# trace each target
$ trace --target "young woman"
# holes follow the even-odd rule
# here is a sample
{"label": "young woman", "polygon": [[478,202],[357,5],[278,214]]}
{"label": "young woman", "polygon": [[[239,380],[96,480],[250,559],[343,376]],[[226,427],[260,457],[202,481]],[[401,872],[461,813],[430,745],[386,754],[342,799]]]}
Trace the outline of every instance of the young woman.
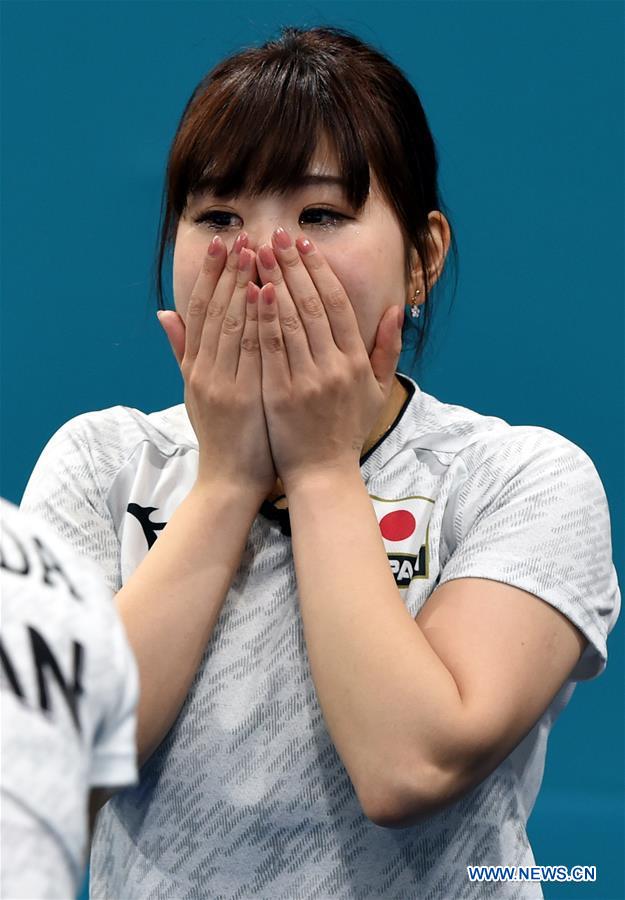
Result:
{"label": "young woman", "polygon": [[[453,898],[491,896],[493,887],[468,881],[467,864],[533,865],[525,827],[541,781],[549,729],[579,680],[595,677],[606,667],[606,636],[618,615],[620,595],[611,555],[609,510],[598,472],[584,451],[557,433],[442,403],[397,371],[404,306],[427,319],[430,289],[442,273],[453,237],[438,194],[435,146],[418,95],[403,75],[385,56],[339,28],[285,29],[279,39],[224,60],[198,86],[184,112],[170,152],[158,266],[161,310],[163,262],[172,245],[175,307],[159,315],[184,377],[185,403],[151,415],[121,406],[79,416],[62,427],[42,452],[22,502],[43,515],[106,571],[137,657],[142,685],[138,730],[141,784],[116,795],[100,812],[92,857],[92,897],[141,898]],[[497,897],[541,897],[539,883],[498,884]]]}

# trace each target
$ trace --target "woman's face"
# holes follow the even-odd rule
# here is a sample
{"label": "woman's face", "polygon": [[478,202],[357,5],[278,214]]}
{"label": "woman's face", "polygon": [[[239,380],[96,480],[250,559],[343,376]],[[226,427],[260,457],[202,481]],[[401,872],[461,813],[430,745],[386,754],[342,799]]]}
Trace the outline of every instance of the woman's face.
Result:
{"label": "woman's face", "polygon": [[[384,311],[390,306],[410,302],[409,286],[405,282],[404,249],[401,231],[392,209],[382,197],[372,174],[371,190],[363,211],[357,215],[347,202],[340,184],[319,182],[303,185],[282,196],[268,194],[255,197],[245,195],[219,200],[209,192],[190,198],[176,234],[173,265],[174,295],[177,310],[184,320],[192,289],[199,273],[203,257],[213,236],[218,233],[230,251],[238,232],[245,230],[249,236],[247,246],[256,252],[263,243],[271,246],[271,232],[281,224],[294,240],[300,234],[310,238],[322,252],[350,299],[368,355],[373,350],[377,328]],[[309,169],[310,176],[340,176],[336,159],[321,145]]]}

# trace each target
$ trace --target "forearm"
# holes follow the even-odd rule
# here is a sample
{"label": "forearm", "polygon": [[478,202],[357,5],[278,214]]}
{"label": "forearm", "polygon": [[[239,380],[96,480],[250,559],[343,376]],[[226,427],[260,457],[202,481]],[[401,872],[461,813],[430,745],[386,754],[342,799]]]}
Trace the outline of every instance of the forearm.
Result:
{"label": "forearm", "polygon": [[[320,475],[287,490],[292,532],[293,551],[308,655],[317,693],[327,726],[363,805],[378,811],[384,809],[385,797],[412,790],[420,781],[425,785],[438,778],[447,763],[452,767],[456,751],[454,734],[459,738],[464,712],[456,683],[405,607],[392,575],[373,508],[358,469],[340,476]],[[421,774],[412,781],[416,768]]]}
{"label": "forearm", "polygon": [[173,723],[186,697],[214,628],[243,552],[247,536],[262,499],[240,489],[219,483],[210,487],[194,488],[177,509],[144,560],[116,596],[116,603],[137,660],[140,678],[140,697],[137,733],[139,763],[143,763],[157,747]]}

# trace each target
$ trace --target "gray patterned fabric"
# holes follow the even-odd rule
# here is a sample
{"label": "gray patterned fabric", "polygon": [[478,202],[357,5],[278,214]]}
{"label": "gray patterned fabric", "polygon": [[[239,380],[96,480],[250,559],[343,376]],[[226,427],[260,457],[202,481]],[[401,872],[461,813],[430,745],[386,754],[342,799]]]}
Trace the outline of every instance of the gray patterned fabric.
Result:
{"label": "gray patterned fabric", "polygon": [[48,525],[19,511],[14,505],[0,498],[0,576],[2,620],[0,681],[1,691],[1,727],[0,896],[6,900],[66,898],[77,895],[85,866],[87,839],[87,807],[91,788],[127,785],[137,783],[136,736],[136,707],[139,690],[137,666],[111,596],[96,565],[76,555]]}
{"label": "gray patterned fabric", "polygon": [[[418,898],[422,900],[542,897],[539,883],[468,883],[466,864],[532,865],[535,861],[524,829],[541,782],[549,729],[572,695],[576,681],[596,677],[606,665],[606,638],[619,613],[620,593],[612,560],[609,513],[602,482],[586,452],[557,433],[537,426],[512,426],[501,419],[438,401],[405,376],[400,378],[412,395],[392,428],[361,461],[361,472],[379,521],[381,535],[402,600],[414,617],[439,583],[472,575],[518,586],[557,608],[583,632],[589,643],[572,676],[534,728],[496,770],[464,798],[415,827],[397,830],[378,827],[364,816],[348,776],[326,732],[309,669],[300,616],[290,537],[279,520],[258,514],[251,529],[241,562],[189,695],[169,735],[142,770],[140,786],[117,795],[100,814],[92,855],[92,898],[215,900],[341,898]],[[183,404],[151,415],[121,406],[79,416],[62,427],[45,448],[25,492],[23,506],[37,510],[85,554],[98,561],[114,591],[125,583],[193,484],[197,469],[197,443]]]}

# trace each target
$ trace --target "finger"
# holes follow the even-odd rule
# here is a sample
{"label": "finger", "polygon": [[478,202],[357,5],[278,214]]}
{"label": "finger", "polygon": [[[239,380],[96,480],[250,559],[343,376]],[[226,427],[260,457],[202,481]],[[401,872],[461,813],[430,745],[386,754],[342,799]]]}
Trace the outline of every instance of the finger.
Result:
{"label": "finger", "polygon": [[[347,294],[341,283],[321,253],[309,239],[299,236],[293,252],[298,252],[300,260],[314,286],[316,292],[322,301],[336,346],[347,354],[355,355],[361,352],[364,345],[354,310]],[[294,260],[291,267],[296,268]]]}
{"label": "finger", "polygon": [[184,354],[185,346],[185,326],[184,322],[179,314],[173,310],[157,311],[158,320],[164,331],[168,340],[173,353],[179,366],[181,365]]}
{"label": "finger", "polygon": [[[237,338],[236,342],[238,354],[242,324],[238,317],[224,321],[229,316],[228,311],[236,283],[240,252],[245,247],[247,240],[247,232],[241,232],[237,237],[227,257],[217,283],[207,305],[198,353],[202,355],[203,361],[211,365],[215,363],[222,335],[226,335],[231,331],[236,332]],[[233,369],[230,363],[226,366],[234,378],[238,356]],[[231,341],[228,346],[233,346]]]}
{"label": "finger", "polygon": [[186,335],[185,358],[191,362],[195,359],[199,350],[206,309],[221,274],[226,254],[226,247],[217,234],[210,243],[205,255],[197,278],[191,293],[186,313]]}
{"label": "finger", "polygon": [[242,339],[246,320],[247,290],[248,281],[256,279],[255,254],[247,248],[243,248],[238,255],[237,266],[234,276],[235,280],[229,303],[221,323],[221,329],[214,362],[214,370],[217,375],[234,381],[237,375]]}
{"label": "finger", "polygon": [[[277,314],[285,346],[290,371],[295,374],[301,375],[312,370],[316,363],[311,348],[310,338],[290,291],[284,279],[272,250],[268,245],[264,245],[259,249],[258,260],[258,266],[261,279],[265,280],[269,274],[278,281],[278,286],[274,285],[277,305]],[[326,340],[332,342],[332,336],[328,327]],[[317,355],[320,361],[325,357],[323,351],[318,351]],[[319,308],[321,303],[318,299]]]}
{"label": "finger", "polygon": [[258,332],[261,355],[263,394],[267,388],[270,393],[283,392],[285,387],[291,383],[291,372],[284,342],[278,314],[276,293],[274,285],[270,282],[262,287],[259,293],[258,304]]}
{"label": "finger", "polygon": [[376,335],[375,345],[369,358],[374,375],[385,394],[390,392],[402,346],[401,337],[402,330],[398,318],[398,313],[401,313],[401,321],[403,322],[404,311],[402,307],[395,306],[386,310],[379,323]]}
{"label": "finger", "polygon": [[295,248],[291,247],[291,252],[279,248],[264,245],[259,248],[258,257],[259,273],[263,281],[270,281],[274,284],[278,302],[280,318],[285,327],[284,333],[290,359],[293,363],[293,371],[316,364],[322,365],[336,348],[324,306]]}
{"label": "finger", "polygon": [[258,298],[261,290],[250,280],[245,288],[246,304],[245,323],[241,343],[237,379],[247,390],[252,391],[256,385],[260,384],[262,373],[260,347],[258,332]]}

